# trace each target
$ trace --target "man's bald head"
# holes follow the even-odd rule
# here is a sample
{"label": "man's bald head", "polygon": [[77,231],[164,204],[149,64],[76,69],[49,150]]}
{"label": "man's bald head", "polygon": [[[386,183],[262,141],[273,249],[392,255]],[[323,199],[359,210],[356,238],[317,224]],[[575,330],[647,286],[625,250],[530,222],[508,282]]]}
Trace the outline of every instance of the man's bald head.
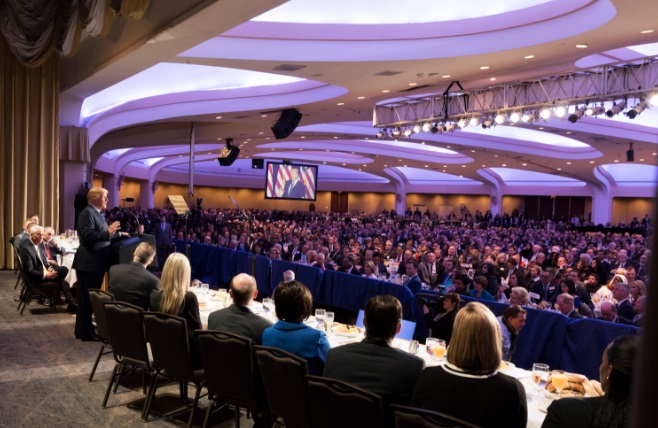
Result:
{"label": "man's bald head", "polygon": [[256,297],[258,293],[256,279],[252,276],[245,273],[242,273],[237,275],[232,279],[229,292],[235,304],[246,306],[250,304],[252,300]]}

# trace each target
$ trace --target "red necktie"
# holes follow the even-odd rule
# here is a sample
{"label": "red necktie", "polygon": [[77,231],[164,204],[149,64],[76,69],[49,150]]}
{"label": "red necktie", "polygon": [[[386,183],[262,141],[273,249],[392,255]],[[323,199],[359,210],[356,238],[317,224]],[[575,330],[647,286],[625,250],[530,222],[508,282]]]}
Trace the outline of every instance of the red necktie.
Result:
{"label": "red necktie", "polygon": [[52,259],[50,251],[49,246],[50,245],[46,244],[44,246],[47,259],[50,260]]}

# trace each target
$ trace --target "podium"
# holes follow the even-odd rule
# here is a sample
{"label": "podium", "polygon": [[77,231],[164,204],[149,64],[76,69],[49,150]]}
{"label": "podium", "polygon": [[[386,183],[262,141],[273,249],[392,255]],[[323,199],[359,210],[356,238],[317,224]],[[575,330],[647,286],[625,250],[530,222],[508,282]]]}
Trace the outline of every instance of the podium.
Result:
{"label": "podium", "polygon": [[[112,247],[110,265],[113,265],[121,263],[130,263],[133,259],[133,254],[136,248],[140,243],[145,242],[155,247],[155,238],[153,235],[143,234],[143,235],[127,237],[113,241],[111,245]],[[157,257],[154,257],[153,262],[147,267],[154,268],[158,268]]]}

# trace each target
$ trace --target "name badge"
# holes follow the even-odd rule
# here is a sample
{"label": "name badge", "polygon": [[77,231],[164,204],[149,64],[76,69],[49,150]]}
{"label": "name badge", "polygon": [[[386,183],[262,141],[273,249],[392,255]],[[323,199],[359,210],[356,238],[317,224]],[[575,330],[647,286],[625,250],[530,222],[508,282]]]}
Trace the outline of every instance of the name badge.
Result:
{"label": "name badge", "polygon": [[541,296],[539,294],[532,292],[530,292],[529,295],[530,298],[533,299],[541,300]]}

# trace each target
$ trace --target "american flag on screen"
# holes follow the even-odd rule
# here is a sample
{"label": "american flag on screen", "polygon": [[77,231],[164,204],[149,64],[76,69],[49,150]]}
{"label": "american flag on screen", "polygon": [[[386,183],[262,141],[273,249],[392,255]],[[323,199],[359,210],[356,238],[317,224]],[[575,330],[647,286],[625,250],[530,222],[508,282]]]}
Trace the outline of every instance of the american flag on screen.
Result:
{"label": "american flag on screen", "polygon": [[294,167],[299,169],[299,178],[305,187],[305,199],[314,199],[315,195],[315,168],[292,165],[283,165],[268,163],[267,174],[267,182],[266,197],[283,197],[284,190],[286,182],[291,179],[291,171]]}

